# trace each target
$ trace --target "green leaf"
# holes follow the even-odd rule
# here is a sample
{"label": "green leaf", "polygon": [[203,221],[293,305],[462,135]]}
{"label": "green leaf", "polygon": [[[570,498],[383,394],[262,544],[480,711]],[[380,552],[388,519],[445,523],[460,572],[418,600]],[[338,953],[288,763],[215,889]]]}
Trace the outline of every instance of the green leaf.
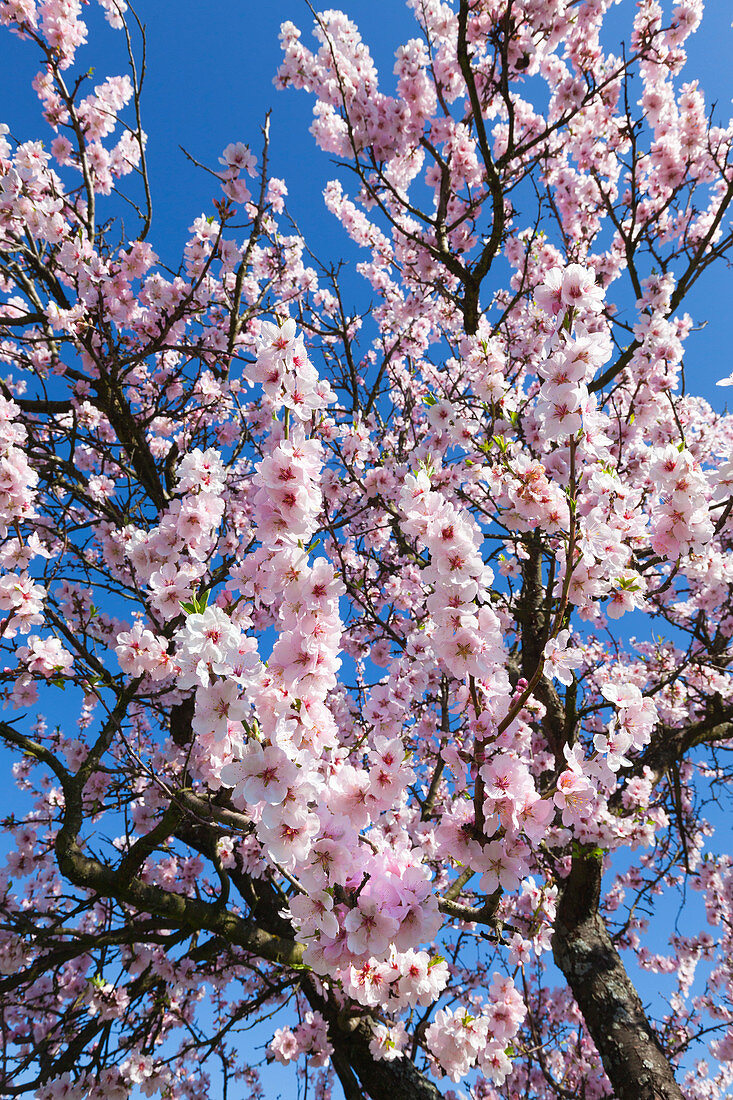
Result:
{"label": "green leaf", "polygon": [[209,590],[207,590],[200,596],[193,596],[191,600],[187,602],[181,602],[180,605],[186,614],[202,614],[207,609],[209,594]]}
{"label": "green leaf", "polygon": [[193,596],[190,602],[181,602],[180,605],[186,614],[202,614],[207,609],[209,594],[209,590],[207,590],[200,596]]}

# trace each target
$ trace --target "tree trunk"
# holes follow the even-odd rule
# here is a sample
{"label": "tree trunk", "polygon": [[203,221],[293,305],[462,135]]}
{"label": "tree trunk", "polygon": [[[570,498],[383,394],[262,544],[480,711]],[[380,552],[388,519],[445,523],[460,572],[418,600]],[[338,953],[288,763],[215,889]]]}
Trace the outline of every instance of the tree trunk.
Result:
{"label": "tree trunk", "polygon": [[585,853],[574,857],[571,872],[564,885],[559,904],[552,945],[554,958],[566,978],[602,1060],[605,1071],[613,1087],[616,1100],[684,1100],[669,1062],[645,1013],[639,996],[628,975],[598,911],[603,856]]}
{"label": "tree trunk", "polygon": [[333,1065],[340,1080],[347,1100],[361,1100],[364,1096],[376,1100],[444,1100],[442,1093],[416,1066],[407,1053],[392,1061],[377,1060],[370,1051],[371,1025],[368,1017],[343,1016],[331,998],[323,995],[310,977],[304,975],[301,987],[311,1006],[319,1011],[327,1022],[329,1038],[334,1048]]}

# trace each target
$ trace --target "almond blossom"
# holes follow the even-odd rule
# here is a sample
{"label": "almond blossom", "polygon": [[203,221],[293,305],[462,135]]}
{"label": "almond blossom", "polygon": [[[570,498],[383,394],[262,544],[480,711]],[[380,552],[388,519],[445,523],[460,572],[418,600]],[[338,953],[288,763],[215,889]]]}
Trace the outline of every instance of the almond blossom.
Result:
{"label": "almond blossom", "polygon": [[[167,238],[145,129],[146,16],[112,0],[83,5],[73,0],[1,0],[0,29],[32,65],[40,129],[29,133],[13,97],[0,132],[0,632],[4,715],[0,730],[16,792],[7,803],[0,885],[0,1092],[46,1100],[230,1094],[261,1100],[271,1087],[265,1064],[304,1093],[434,1098],[448,1083],[474,1100],[568,1096],[721,1100],[733,1087],[733,868],[719,804],[733,777],[727,755],[733,739],[733,419],[700,393],[705,318],[706,279],[723,280],[732,249],[733,125],[704,94],[687,39],[706,32],[701,0],[621,6],[560,0],[408,0],[409,33],[385,21],[378,62],[349,12],[313,11],[313,39],[285,21],[276,86],[311,97],[313,140],[329,156],[315,168],[277,122],[242,118],[203,178],[214,185]],[[323,172],[318,188],[344,248],[298,229],[298,181],[304,172]],[[169,170],[185,203],[197,144],[173,134],[192,154]],[[228,27],[199,97],[203,102],[234,48]],[[298,169],[282,180],[269,170],[296,149]]]}

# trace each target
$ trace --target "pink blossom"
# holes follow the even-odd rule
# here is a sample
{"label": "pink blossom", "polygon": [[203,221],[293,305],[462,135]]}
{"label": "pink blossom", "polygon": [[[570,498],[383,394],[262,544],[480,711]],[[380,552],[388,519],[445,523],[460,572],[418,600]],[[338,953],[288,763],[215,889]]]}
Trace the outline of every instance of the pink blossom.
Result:
{"label": "pink blossom", "polygon": [[564,629],[559,632],[556,637],[549,639],[544,648],[545,670],[564,685],[568,686],[573,682],[572,670],[581,666],[583,662],[582,654],[567,647],[570,637],[570,630]]}
{"label": "pink blossom", "polygon": [[284,799],[288,789],[297,776],[297,766],[276,745],[263,747],[253,741],[248,747],[248,751],[242,759],[227,765],[221,771],[222,782],[234,788],[233,796],[236,802],[253,804],[263,801],[273,804],[281,803]]}

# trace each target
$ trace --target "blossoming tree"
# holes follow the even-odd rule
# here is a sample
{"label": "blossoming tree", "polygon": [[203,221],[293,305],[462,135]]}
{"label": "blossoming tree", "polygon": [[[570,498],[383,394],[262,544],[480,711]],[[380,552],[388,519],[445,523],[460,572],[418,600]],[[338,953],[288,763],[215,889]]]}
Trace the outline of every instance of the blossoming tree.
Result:
{"label": "blossoming tree", "polygon": [[[137,1096],[264,1095],[251,1028],[258,1023],[269,1061],[293,1062],[321,1096],[425,1099],[448,1096],[662,1100],[724,1097],[733,1081],[733,867],[704,812],[728,781],[733,728],[730,639],[733,632],[733,421],[684,388],[683,345],[693,324],[682,304],[699,277],[732,249],[733,128],[716,123],[696,82],[685,77],[685,41],[700,22],[702,0],[638,3],[624,51],[608,53],[600,35],[611,0],[411,0],[416,36],[397,49],[393,93],[382,90],[368,49],[345,14],[314,11],[315,50],[285,23],[279,84],[315,96],[314,139],[342,165],[324,200],[362,252],[370,316],[349,310],[336,266],[316,262],[286,215],[284,182],[268,175],[268,125],[259,145],[229,144],[217,169],[223,193],[194,223],[176,272],[157,259],[141,115],[140,25],[121,0],[102,0],[127,56],[126,73],[94,84],[76,55],[87,34],[78,0],[1,0],[0,21],[41,57],[36,87],[51,143],[0,136],[0,591],[4,740],[20,792],[5,823],[5,866],[0,877],[1,1094],[49,1100]],[[674,935],[648,919],[689,887],[705,904],[684,907]],[[670,1001],[643,1005],[658,974],[668,975]],[[123,192],[128,199],[124,237],[116,220]]]}

